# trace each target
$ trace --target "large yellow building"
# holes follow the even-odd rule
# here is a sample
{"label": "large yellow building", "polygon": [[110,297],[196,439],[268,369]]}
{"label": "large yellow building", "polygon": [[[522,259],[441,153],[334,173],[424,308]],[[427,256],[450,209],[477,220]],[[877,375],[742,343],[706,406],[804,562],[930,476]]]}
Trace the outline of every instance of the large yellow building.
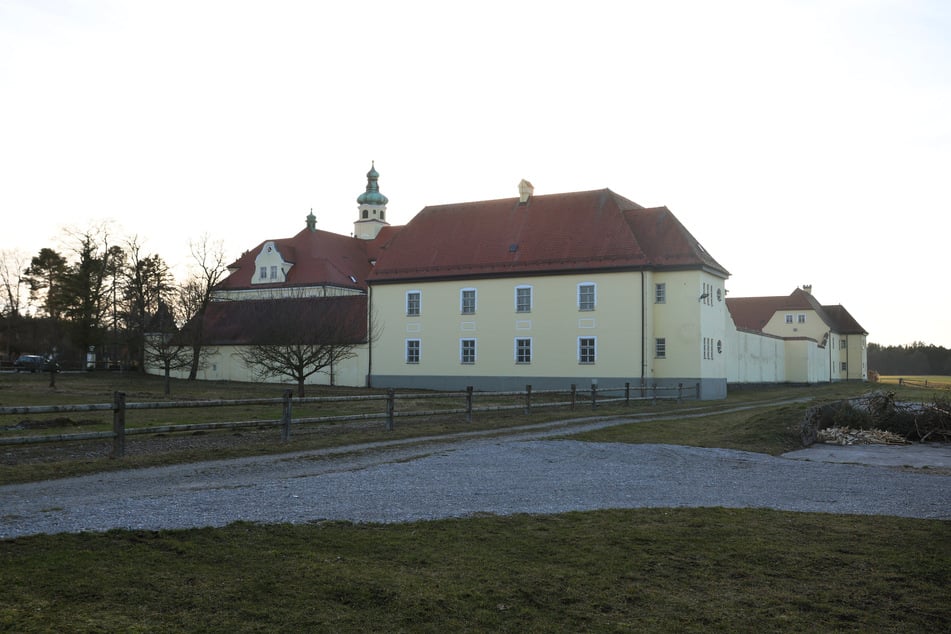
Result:
{"label": "large yellow building", "polygon": [[[263,336],[268,314],[286,314],[292,304],[307,314],[314,331],[333,314],[362,320],[362,329],[349,332],[357,354],[310,381],[327,383],[437,389],[520,389],[528,384],[537,389],[598,386],[699,386],[702,398],[723,398],[729,383],[770,382],[813,382],[866,378],[865,332],[841,306],[819,306],[807,287],[782,298],[725,299],[728,274],[666,207],[645,208],[608,189],[536,196],[529,182],[522,181],[513,198],[426,207],[403,227],[386,223],[387,198],[380,193],[376,168],[370,168],[366,191],[359,197],[353,237],[318,231],[312,214],[305,229],[292,238],[265,240],[232,265],[231,274],[218,288],[204,328],[216,352],[205,369],[204,378],[247,380],[255,375],[233,355],[238,348]],[[251,302],[255,310],[238,305]]]}

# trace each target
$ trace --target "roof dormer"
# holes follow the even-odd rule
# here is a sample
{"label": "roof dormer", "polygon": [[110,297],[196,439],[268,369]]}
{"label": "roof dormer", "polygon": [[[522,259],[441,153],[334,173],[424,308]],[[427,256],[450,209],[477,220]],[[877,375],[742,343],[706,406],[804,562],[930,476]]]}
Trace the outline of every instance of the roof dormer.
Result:
{"label": "roof dormer", "polygon": [[284,283],[293,264],[285,260],[274,241],[267,241],[262,245],[262,249],[255,258],[255,272],[251,280],[251,284],[273,284]]}

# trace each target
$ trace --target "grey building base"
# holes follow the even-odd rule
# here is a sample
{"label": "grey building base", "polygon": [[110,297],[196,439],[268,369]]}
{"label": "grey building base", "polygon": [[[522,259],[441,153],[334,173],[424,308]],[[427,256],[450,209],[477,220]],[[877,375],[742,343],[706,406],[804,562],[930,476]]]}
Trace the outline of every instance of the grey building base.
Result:
{"label": "grey building base", "polygon": [[[596,383],[599,390],[623,389],[626,383],[630,384],[632,397],[641,396],[642,382],[639,377],[627,379],[623,378],[533,377],[463,376],[434,376],[372,375],[368,378],[368,384],[375,388],[391,388],[448,391],[464,391],[469,385],[478,391],[522,391],[530,384],[533,390],[570,390],[572,383],[579,390],[590,390],[592,383]],[[643,381],[644,395],[650,395],[653,384],[666,388],[677,388],[682,384],[684,398],[696,398],[699,384],[700,400],[717,400],[727,398],[727,379],[669,378]],[[677,391],[668,390],[659,393],[664,396],[676,396]]]}

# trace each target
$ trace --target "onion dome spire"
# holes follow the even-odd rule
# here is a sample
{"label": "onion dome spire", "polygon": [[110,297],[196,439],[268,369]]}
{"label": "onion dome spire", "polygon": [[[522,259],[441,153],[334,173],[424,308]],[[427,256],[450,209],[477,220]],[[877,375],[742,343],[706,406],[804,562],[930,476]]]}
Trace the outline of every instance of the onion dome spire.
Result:
{"label": "onion dome spire", "polygon": [[388,201],[387,197],[380,192],[378,182],[379,174],[375,169],[375,161],[371,163],[371,169],[367,174],[367,182],[366,191],[360,195],[357,199],[358,204],[377,205],[386,205]]}

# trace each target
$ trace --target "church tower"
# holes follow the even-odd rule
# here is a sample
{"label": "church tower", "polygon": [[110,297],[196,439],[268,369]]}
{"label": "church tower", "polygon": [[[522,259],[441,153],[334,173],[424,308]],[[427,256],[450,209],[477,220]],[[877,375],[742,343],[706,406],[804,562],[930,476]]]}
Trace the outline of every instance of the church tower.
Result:
{"label": "church tower", "polygon": [[375,169],[375,163],[371,163],[371,169],[367,174],[367,182],[366,191],[357,198],[358,208],[358,218],[354,224],[354,236],[361,239],[368,240],[374,239],[383,227],[388,225],[385,216],[388,199],[379,190],[378,180],[380,175]]}

